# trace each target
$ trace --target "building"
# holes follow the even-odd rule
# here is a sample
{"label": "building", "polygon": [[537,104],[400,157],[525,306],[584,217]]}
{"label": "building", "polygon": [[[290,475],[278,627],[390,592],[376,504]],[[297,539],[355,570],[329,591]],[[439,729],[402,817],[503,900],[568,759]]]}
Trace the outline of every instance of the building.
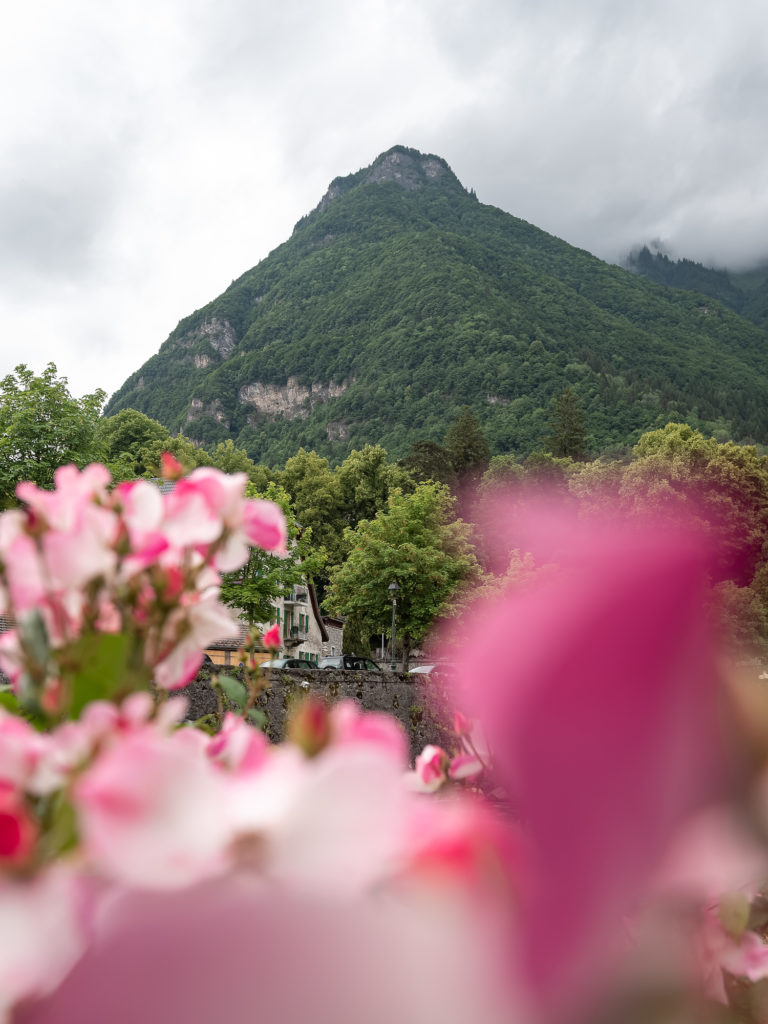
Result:
{"label": "building", "polygon": [[[280,626],[281,646],[275,657],[289,656],[316,665],[320,658],[341,653],[343,638],[343,619],[330,616],[326,617],[321,616],[314,586],[310,582],[294,585],[290,592],[276,601],[274,622],[262,624],[260,628],[263,634],[275,621]],[[217,666],[237,665],[236,654],[248,641],[249,628],[246,623],[239,621],[239,637],[214,642],[205,650]],[[274,656],[258,641],[255,651],[255,659],[258,663]]]}
{"label": "building", "polygon": [[289,594],[279,599],[276,609],[276,620],[280,626],[282,639],[281,654],[316,664],[325,654],[324,646],[329,643],[329,635],[319,610],[315,589],[312,583],[296,584]]}

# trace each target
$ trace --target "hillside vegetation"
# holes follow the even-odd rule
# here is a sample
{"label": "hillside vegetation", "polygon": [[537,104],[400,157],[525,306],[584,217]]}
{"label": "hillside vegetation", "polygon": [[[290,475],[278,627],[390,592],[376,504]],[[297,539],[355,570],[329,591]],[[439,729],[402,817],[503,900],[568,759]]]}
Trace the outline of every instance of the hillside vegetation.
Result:
{"label": "hillside vegetation", "polygon": [[646,245],[629,256],[628,265],[630,269],[650,280],[670,287],[697,292],[717,299],[762,328],[768,328],[768,266],[762,265],[748,271],[737,272],[726,269],[712,268],[686,258],[675,260],[661,252],[652,252]]}
{"label": "hillside vegetation", "polygon": [[182,321],[161,348],[110,398],[107,415],[132,407],[209,447],[231,438],[255,460],[279,465],[304,445],[338,463],[354,448],[377,442],[398,458],[418,439],[440,439],[465,405],[473,410],[494,452],[528,454],[541,446],[552,400],[570,384],[588,419],[593,451],[627,449],[646,430],[679,419],[716,436],[768,443],[765,356],[768,334],[716,300],[704,303],[700,294],[667,288],[598,259],[501,210],[476,201],[441,159],[397,146],[358,173],[334,181],[318,207],[296,225],[292,237],[210,303]]}

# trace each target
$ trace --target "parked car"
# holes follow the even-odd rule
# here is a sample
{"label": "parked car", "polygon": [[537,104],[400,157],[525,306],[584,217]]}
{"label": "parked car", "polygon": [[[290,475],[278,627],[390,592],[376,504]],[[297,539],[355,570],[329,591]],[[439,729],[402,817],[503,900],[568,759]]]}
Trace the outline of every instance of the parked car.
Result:
{"label": "parked car", "polygon": [[374,671],[381,671],[380,667],[370,659],[364,657],[352,655],[343,655],[339,656],[321,658],[318,664],[318,668],[323,669],[336,669],[351,670]]}
{"label": "parked car", "polygon": [[432,675],[432,674],[445,672],[447,667],[445,664],[435,663],[418,665],[409,670],[409,674],[423,674]]}
{"label": "parked car", "polygon": [[263,669],[280,669],[301,668],[308,669],[314,667],[307,661],[301,659],[290,657],[285,657],[281,658],[271,659],[261,663],[259,667]]}

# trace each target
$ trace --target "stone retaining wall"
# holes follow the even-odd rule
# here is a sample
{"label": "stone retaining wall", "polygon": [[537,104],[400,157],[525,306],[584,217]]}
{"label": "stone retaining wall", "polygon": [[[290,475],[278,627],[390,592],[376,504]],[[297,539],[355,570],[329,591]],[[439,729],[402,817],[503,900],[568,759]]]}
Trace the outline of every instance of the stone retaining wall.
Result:
{"label": "stone retaining wall", "polygon": [[[434,677],[384,672],[291,669],[269,671],[270,684],[257,700],[256,706],[263,710],[267,719],[266,731],[272,741],[278,742],[283,738],[287,714],[293,702],[308,693],[317,694],[331,702],[343,699],[354,699],[364,710],[388,712],[398,718],[405,728],[410,740],[412,759],[429,743],[446,744],[449,720],[444,710],[444,697],[442,689]],[[189,720],[193,720],[218,711],[216,695],[209,683],[210,669],[202,669],[195,681],[183,691],[190,700]]]}

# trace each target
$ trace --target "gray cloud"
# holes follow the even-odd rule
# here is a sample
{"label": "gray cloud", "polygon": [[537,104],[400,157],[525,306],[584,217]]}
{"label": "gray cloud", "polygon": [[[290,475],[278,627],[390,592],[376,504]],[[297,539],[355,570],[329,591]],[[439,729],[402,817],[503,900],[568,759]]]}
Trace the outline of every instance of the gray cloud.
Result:
{"label": "gray cloud", "polygon": [[140,0],[133,6],[40,0],[7,16],[0,48],[0,95],[14,98],[0,109],[0,316],[6,329],[40,365],[54,354],[76,388],[115,387],[157,348],[178,319],[207,301],[286,238],[296,220],[316,204],[333,176],[354,171],[397,142],[442,155],[479,197],[601,256],[618,260],[633,244],[659,237],[674,254],[739,265],[764,257],[768,249],[768,196],[763,184],[768,144],[768,51],[763,0],[624,0],[348,0],[268,2],[264,0]]}

